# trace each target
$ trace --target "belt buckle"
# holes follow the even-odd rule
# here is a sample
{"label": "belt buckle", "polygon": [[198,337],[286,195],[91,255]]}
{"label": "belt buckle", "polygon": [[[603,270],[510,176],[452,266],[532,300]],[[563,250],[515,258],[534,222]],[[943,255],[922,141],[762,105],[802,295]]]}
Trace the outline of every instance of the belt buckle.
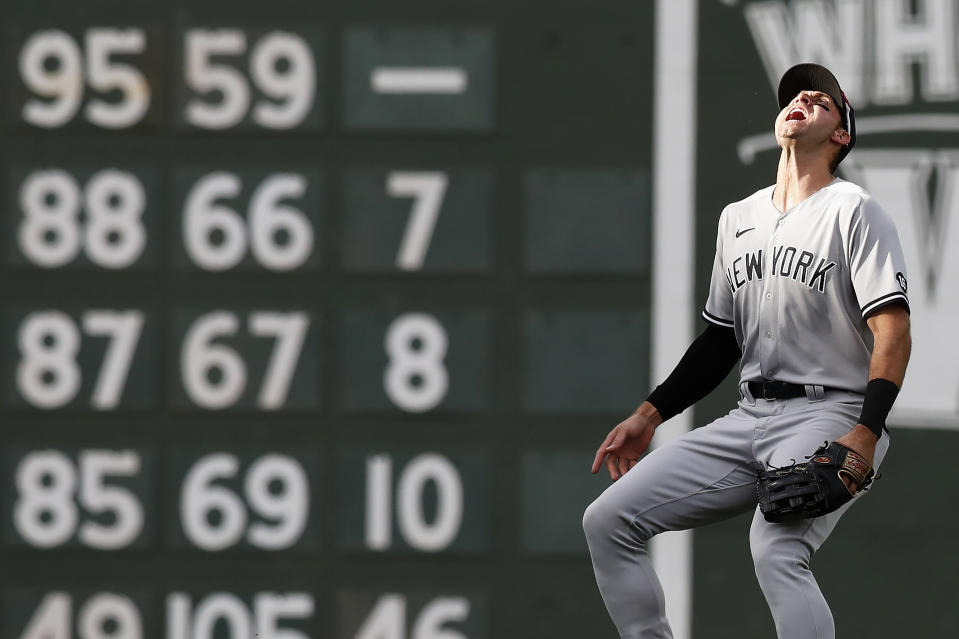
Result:
{"label": "belt buckle", "polygon": [[761,399],[768,400],[773,398],[768,397],[767,392],[767,383],[765,382],[760,382],[760,386],[762,394]]}

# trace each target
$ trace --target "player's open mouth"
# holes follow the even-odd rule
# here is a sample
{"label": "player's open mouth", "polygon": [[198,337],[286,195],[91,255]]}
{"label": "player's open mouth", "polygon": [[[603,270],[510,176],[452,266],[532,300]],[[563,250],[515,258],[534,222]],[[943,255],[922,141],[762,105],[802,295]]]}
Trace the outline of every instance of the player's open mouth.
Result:
{"label": "player's open mouth", "polygon": [[805,120],[806,117],[803,111],[798,109],[795,109],[788,114],[785,121],[798,120]]}

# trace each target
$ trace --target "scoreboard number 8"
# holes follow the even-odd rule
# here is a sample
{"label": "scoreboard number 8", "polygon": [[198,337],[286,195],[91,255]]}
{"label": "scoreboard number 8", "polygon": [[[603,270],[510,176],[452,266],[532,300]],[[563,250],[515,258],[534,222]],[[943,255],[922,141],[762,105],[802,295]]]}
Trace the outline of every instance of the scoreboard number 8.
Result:
{"label": "scoreboard number 8", "polygon": [[386,332],[385,347],[389,360],[384,375],[384,385],[387,395],[398,407],[409,412],[425,412],[437,406],[445,398],[449,383],[449,377],[443,361],[448,348],[448,338],[441,324],[431,314],[409,313],[399,317],[391,323]]}

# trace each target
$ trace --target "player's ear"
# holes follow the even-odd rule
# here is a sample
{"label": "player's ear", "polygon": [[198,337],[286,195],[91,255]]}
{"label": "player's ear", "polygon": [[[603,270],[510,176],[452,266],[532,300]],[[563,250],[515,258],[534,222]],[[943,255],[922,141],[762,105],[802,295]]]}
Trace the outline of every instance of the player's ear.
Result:
{"label": "player's ear", "polygon": [[850,135],[845,129],[841,128],[837,128],[833,133],[831,137],[832,140],[843,146],[849,143],[850,139]]}

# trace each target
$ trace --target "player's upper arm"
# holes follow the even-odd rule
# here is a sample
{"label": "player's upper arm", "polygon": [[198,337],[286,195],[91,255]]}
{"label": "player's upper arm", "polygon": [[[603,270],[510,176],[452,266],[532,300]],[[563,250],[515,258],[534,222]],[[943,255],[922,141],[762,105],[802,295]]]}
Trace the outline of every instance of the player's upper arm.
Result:
{"label": "player's upper arm", "polygon": [[717,232],[716,251],[713,264],[708,297],[703,312],[704,319],[712,324],[727,328],[733,328],[733,302],[732,291],[726,278],[723,256],[723,242],[727,227],[727,209],[720,215]]}
{"label": "player's upper arm", "polygon": [[908,309],[903,303],[895,303],[884,306],[876,311],[867,318],[867,324],[875,337],[884,336],[892,338],[909,338],[911,324]]}
{"label": "player's upper arm", "polygon": [[853,286],[859,303],[862,316],[867,320],[879,310],[888,306],[900,306],[908,313],[907,283],[905,261],[897,230],[891,218],[874,199],[864,196],[857,211],[851,218],[847,246],[847,259]]}

